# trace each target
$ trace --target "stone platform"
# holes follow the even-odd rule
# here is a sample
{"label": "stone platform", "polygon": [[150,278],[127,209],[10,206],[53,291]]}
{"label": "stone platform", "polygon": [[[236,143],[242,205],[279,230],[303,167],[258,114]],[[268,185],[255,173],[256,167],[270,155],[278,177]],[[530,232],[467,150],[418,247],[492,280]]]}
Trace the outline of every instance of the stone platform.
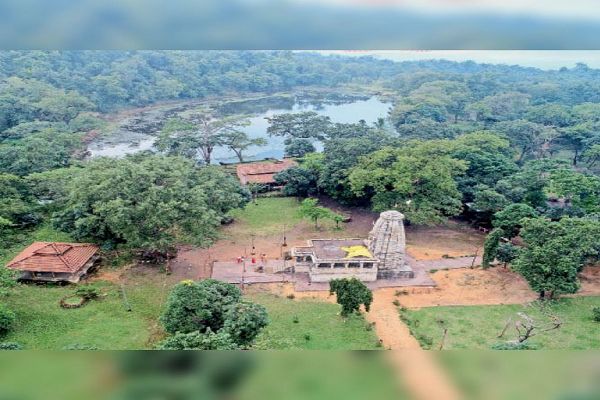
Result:
{"label": "stone platform", "polygon": [[247,261],[245,263],[229,262],[214,262],[212,272],[211,278],[229,283],[235,284],[272,283],[290,282],[292,279],[292,274],[283,272],[275,273],[266,272],[273,270],[277,271],[285,269],[286,266],[284,260],[268,260],[263,266],[265,272],[259,272],[257,270],[261,263],[253,264]]}

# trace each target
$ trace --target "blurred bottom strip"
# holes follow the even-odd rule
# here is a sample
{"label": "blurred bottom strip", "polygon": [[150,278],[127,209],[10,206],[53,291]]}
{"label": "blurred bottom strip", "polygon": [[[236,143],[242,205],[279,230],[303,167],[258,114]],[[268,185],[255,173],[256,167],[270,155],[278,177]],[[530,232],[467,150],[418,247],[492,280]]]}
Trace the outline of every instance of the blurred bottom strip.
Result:
{"label": "blurred bottom strip", "polygon": [[534,398],[546,399],[597,398],[600,394],[600,352],[546,352],[542,351],[502,352],[439,352],[387,351],[339,352],[177,352],[161,351],[91,352],[25,352],[0,352],[0,400],[42,399],[47,400],[94,399],[229,399],[252,400],[299,399],[415,399],[428,398],[507,399]]}

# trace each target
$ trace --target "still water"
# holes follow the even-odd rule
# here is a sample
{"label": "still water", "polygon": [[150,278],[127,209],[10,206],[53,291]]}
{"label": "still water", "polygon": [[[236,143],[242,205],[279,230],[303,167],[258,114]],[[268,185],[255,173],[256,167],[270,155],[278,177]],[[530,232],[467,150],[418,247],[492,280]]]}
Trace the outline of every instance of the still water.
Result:
{"label": "still water", "polygon": [[[231,115],[240,114],[249,115],[250,124],[242,129],[252,138],[262,137],[268,139],[268,145],[250,148],[244,153],[244,158],[248,160],[257,160],[269,157],[280,158],[284,155],[283,137],[271,137],[267,135],[268,122],[266,118],[279,114],[312,111],[324,116],[328,116],[332,122],[345,123],[354,123],[364,120],[369,124],[376,122],[378,118],[386,117],[391,104],[374,97],[363,97],[328,99],[303,99],[296,96],[289,97],[267,98],[259,100],[251,100],[227,103],[217,108],[219,115]],[[145,111],[122,120],[114,133],[90,144],[88,149],[93,157],[105,156],[118,157],[145,150],[152,150],[156,134],[165,118],[175,114],[172,109],[160,112],[149,112]],[[237,159],[231,151],[225,148],[216,148],[213,154],[213,162],[235,162]]]}

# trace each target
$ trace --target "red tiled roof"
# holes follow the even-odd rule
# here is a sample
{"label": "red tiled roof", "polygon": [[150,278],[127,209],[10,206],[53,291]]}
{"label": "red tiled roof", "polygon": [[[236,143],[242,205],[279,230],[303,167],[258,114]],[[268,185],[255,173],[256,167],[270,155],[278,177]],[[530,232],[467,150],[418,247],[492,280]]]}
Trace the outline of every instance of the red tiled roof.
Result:
{"label": "red tiled roof", "polygon": [[293,160],[289,159],[285,159],[280,161],[269,161],[257,163],[239,164],[236,169],[238,177],[242,184],[253,183],[274,183],[274,175],[298,164]]}
{"label": "red tiled roof", "polygon": [[77,271],[82,268],[99,249],[96,245],[85,243],[69,243],[47,242],[34,242],[7,264],[7,268],[26,271],[43,272],[72,273]]}

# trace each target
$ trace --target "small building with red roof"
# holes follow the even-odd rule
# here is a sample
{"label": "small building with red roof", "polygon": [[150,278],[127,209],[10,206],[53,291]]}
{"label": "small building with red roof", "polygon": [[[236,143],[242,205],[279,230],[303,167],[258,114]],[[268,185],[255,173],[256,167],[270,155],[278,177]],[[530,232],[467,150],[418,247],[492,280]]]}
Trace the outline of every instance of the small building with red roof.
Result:
{"label": "small building with red roof", "polygon": [[275,174],[297,165],[295,161],[291,159],[285,159],[281,160],[273,160],[257,162],[238,164],[236,168],[237,175],[241,183],[245,185],[253,183],[273,186],[277,185],[274,179]]}
{"label": "small building with red roof", "polygon": [[76,283],[94,266],[98,256],[99,247],[93,244],[85,243],[36,242],[35,242],[20,253],[7,264],[6,267],[21,272],[20,279],[36,281],[59,282],[67,282]]}

